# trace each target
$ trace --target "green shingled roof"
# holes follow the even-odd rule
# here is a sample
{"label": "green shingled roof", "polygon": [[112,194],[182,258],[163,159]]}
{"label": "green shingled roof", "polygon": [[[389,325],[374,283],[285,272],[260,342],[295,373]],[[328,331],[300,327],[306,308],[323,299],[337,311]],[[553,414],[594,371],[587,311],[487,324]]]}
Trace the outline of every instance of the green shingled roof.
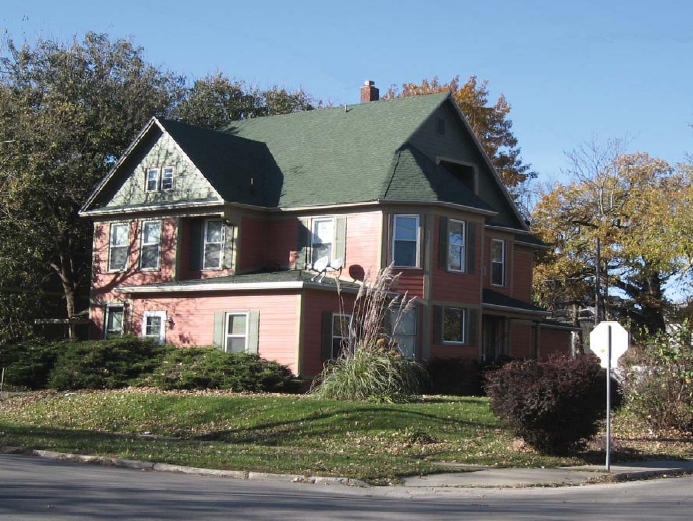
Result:
{"label": "green shingled roof", "polygon": [[252,119],[230,124],[224,131],[246,139],[266,143],[283,177],[283,187],[278,206],[285,207],[375,201],[389,198],[422,200],[418,184],[409,190],[403,179],[414,177],[403,170],[393,178],[394,160],[409,137],[449,96],[447,93],[365,103],[357,105]]}

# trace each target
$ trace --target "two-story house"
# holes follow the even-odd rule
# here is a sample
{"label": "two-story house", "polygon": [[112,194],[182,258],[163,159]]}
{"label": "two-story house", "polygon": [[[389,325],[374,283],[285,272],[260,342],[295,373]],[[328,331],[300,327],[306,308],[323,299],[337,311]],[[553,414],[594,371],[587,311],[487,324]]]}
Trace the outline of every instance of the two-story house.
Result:
{"label": "two-story house", "polygon": [[[339,349],[354,292],[366,274],[391,264],[402,274],[397,289],[417,298],[417,306],[393,333],[405,354],[420,359],[447,357],[491,360],[502,354],[531,358],[569,349],[569,330],[546,321],[548,313],[530,304],[534,255],[543,246],[532,235],[453,98],[448,93],[380,101],[372,82],[365,82],[361,104],[234,122],[218,132],[153,117],[82,208],[82,215],[94,220],[93,269],[90,314],[96,338],[132,333],[183,346],[215,345],[224,350],[254,352],[289,366],[298,376],[313,377]],[[318,277],[312,268],[327,265],[335,268]]]}

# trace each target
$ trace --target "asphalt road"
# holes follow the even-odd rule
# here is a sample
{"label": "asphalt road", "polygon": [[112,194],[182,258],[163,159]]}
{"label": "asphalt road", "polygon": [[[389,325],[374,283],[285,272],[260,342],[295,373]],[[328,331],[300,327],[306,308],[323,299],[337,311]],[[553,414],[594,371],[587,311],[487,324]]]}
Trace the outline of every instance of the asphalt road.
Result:
{"label": "asphalt road", "polygon": [[377,520],[382,521],[462,519],[505,520],[582,519],[637,520],[690,520],[693,516],[693,476],[616,484],[553,488],[498,489],[474,489],[386,487],[360,488],[331,485],[314,485],[276,481],[244,480],[195,476],[107,467],[15,455],[0,455],[0,519],[4,521],[95,519],[162,520],[234,519],[243,520]]}

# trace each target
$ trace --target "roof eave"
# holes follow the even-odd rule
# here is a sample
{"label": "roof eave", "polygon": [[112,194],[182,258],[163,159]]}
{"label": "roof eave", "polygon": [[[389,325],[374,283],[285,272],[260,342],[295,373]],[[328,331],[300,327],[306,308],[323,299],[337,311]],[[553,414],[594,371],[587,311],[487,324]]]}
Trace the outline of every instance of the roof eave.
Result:
{"label": "roof eave", "polygon": [[[328,285],[315,281],[289,281],[285,282],[273,282],[239,283],[230,282],[165,285],[122,286],[115,289],[116,293],[130,294],[186,293],[226,292],[247,291],[299,290],[306,289],[314,289],[330,291],[337,291],[337,285]],[[359,289],[341,286],[340,290],[349,293],[356,293]]]}

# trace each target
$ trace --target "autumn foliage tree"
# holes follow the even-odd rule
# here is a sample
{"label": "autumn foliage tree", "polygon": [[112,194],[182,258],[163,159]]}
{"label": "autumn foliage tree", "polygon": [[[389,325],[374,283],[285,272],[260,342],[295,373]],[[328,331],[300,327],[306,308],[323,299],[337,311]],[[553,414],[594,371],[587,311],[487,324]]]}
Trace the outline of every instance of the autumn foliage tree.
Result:
{"label": "autumn foliage tree", "polygon": [[25,337],[31,332],[33,319],[42,316],[57,316],[56,301],[64,307],[62,314],[71,317],[80,310],[80,297],[87,296],[91,263],[92,225],[78,216],[78,211],[90,193],[152,116],[170,117],[209,128],[217,128],[230,120],[310,109],[313,102],[305,92],[273,87],[262,91],[219,74],[198,80],[190,86],[184,76],[160,69],[146,62],[143,49],[124,39],[110,40],[106,34],[87,33],[81,41],[76,39],[69,43],[40,39],[32,44],[17,45],[7,36],[0,44],[0,341]]}
{"label": "autumn foliage tree", "polygon": [[[143,125],[152,115],[165,113],[185,87],[182,78],[149,65],[143,60],[142,49],[125,40],[110,41],[104,34],[87,33],[83,40],[65,44],[50,40],[39,40],[33,45],[18,46],[8,37],[2,44],[0,58],[0,197],[0,301],[15,300],[20,296],[39,308],[19,309],[2,306],[3,311],[17,314],[16,319],[30,320],[41,312],[37,298],[46,287],[51,276],[57,278],[67,316],[75,315],[80,290],[88,279],[90,264],[91,224],[78,216],[78,211],[90,192]],[[11,337],[23,331],[14,330],[4,332]]]}
{"label": "autumn foliage tree", "polygon": [[443,92],[451,92],[474,132],[490,158],[493,165],[508,188],[516,197],[520,196],[523,188],[528,180],[536,177],[536,173],[531,170],[531,165],[524,163],[520,156],[521,150],[518,145],[518,141],[512,131],[512,121],[508,118],[511,107],[501,93],[493,105],[489,105],[489,93],[487,80],[479,82],[476,76],[471,76],[464,84],[460,84],[459,75],[447,83],[440,83],[436,76],[431,80],[423,79],[420,84],[404,83],[401,90],[391,87],[384,97],[405,97]]}
{"label": "autumn foliage tree", "polygon": [[535,294],[540,304],[554,310],[571,303],[581,307],[595,305],[597,244],[599,239],[600,250],[601,294],[606,295],[610,289],[624,300],[618,309],[611,309],[606,298],[606,318],[627,318],[638,329],[646,328],[651,332],[663,330],[667,303],[664,288],[670,278],[685,269],[683,252],[688,246],[689,239],[679,233],[683,222],[689,221],[687,208],[681,202],[691,191],[691,176],[661,160],[644,153],[623,154],[620,144],[613,141],[601,148],[592,141],[570,155],[574,180],[568,184],[553,184],[542,193],[532,215],[532,231],[550,246],[549,252],[538,264],[535,271]]}

